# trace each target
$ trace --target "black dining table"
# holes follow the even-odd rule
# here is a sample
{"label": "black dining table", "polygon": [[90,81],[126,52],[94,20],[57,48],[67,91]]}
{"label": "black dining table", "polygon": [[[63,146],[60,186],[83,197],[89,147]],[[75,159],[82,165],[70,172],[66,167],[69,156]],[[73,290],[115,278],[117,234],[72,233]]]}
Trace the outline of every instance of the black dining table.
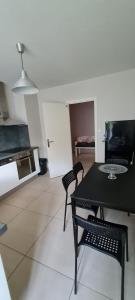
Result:
{"label": "black dining table", "polygon": [[74,201],[74,199],[79,200],[83,208],[83,202],[87,203],[89,207],[89,205],[96,205],[104,208],[104,207],[123,211],[131,213],[135,213],[135,166],[132,165],[128,167],[128,172],[121,174],[117,174],[117,179],[114,180],[108,179],[108,174],[102,172],[98,169],[101,163],[94,163],[80,183],[73,194],[71,196],[71,200]]}

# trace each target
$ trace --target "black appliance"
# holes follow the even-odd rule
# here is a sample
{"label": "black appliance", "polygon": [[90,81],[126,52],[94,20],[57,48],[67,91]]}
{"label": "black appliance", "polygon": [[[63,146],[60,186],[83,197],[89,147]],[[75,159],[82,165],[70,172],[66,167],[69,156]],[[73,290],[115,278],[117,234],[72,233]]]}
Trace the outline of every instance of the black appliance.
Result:
{"label": "black appliance", "polygon": [[135,120],[127,120],[123,121],[109,121],[105,123],[105,160],[107,163],[117,159],[122,159],[127,160],[129,164],[130,163],[132,164],[134,159],[135,143]]}
{"label": "black appliance", "polygon": [[14,157],[15,161],[16,160],[18,172],[19,179],[21,179],[30,174],[36,170],[35,167],[35,163],[34,159],[33,150],[23,150],[25,151],[18,152]]}

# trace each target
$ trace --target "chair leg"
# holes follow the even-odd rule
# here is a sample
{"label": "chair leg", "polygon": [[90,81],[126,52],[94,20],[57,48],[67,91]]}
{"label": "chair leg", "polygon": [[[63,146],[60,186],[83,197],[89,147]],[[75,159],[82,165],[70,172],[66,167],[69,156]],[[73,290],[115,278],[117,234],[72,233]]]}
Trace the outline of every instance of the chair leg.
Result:
{"label": "chair leg", "polygon": [[122,265],[122,269],[121,282],[121,300],[124,300],[124,280],[125,266],[125,261],[124,252],[123,254]]}
{"label": "chair leg", "polygon": [[83,168],[82,175],[82,180],[84,176],[84,170]]}
{"label": "chair leg", "polygon": [[76,178],[75,189],[77,188],[78,184],[78,178]]}
{"label": "chair leg", "polygon": [[128,247],[128,230],[126,233],[126,260],[128,261],[129,260]]}
{"label": "chair leg", "polygon": [[104,211],[102,207],[100,207],[100,217],[103,221],[104,219]]}
{"label": "chair leg", "polygon": [[[77,294],[77,254],[75,250],[75,281],[74,285],[75,283],[74,288],[74,293]],[[78,251],[77,250],[77,252],[78,252]]]}
{"label": "chair leg", "polygon": [[128,216],[130,216],[130,213],[128,211]]}
{"label": "chair leg", "polygon": [[65,231],[66,219],[67,205],[67,201],[68,195],[66,194],[65,207],[64,214],[64,218],[63,231]]}
{"label": "chair leg", "polygon": [[74,289],[74,293],[77,294],[77,264],[78,250],[78,225],[77,227],[74,223],[73,227],[74,225],[74,237],[75,251],[75,274]]}

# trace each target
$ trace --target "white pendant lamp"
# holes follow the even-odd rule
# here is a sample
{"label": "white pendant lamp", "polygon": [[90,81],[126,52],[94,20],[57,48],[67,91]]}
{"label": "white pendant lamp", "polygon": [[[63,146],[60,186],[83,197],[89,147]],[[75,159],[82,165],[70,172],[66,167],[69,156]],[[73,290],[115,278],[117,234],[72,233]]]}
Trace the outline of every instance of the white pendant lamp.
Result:
{"label": "white pendant lamp", "polygon": [[18,53],[20,54],[21,60],[21,66],[22,68],[21,73],[21,77],[17,80],[12,89],[13,92],[18,94],[27,95],[37,94],[39,91],[37,87],[33,81],[29,78],[25,70],[24,69],[22,54],[24,53],[24,46],[23,44],[18,42],[16,45]]}

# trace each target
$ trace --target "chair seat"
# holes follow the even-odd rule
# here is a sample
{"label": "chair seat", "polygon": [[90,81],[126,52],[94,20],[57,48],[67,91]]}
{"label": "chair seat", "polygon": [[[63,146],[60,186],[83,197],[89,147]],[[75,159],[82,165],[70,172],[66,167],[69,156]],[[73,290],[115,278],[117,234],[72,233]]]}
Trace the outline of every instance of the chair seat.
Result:
{"label": "chair seat", "polygon": [[[86,230],[83,231],[82,237],[78,245],[78,246],[82,245],[86,245],[93,248],[97,249],[97,250],[113,257],[119,261],[120,265],[122,265],[122,244],[121,240],[115,239],[111,237],[113,236],[106,236],[106,228],[105,230],[105,234],[100,235],[97,230],[97,234],[89,232]],[[117,228],[114,223],[106,222],[103,221],[90,215],[89,214],[87,221],[89,221],[93,223],[97,223],[104,226],[107,228],[113,227]],[[118,225],[119,229],[123,229],[121,227],[121,225]],[[123,228],[123,226],[125,227],[127,226],[122,225]]]}

